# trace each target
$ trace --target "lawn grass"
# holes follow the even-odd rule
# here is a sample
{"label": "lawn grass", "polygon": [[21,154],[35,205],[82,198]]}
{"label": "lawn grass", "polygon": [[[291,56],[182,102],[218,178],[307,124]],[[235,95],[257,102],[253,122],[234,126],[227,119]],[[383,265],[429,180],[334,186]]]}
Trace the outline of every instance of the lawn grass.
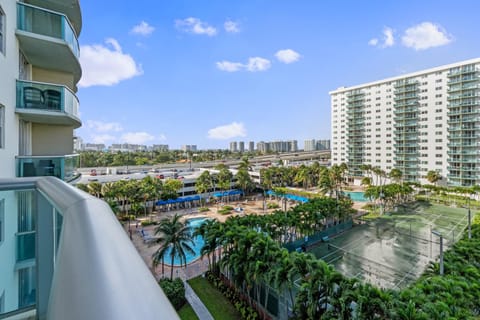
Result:
{"label": "lawn grass", "polygon": [[181,320],[197,320],[199,319],[191,306],[188,302],[177,312]]}
{"label": "lawn grass", "polygon": [[202,301],[212,315],[214,319],[219,319],[226,320],[233,319],[231,320],[241,319],[241,317],[234,307],[222,294],[222,293],[209,283],[206,278],[201,276],[188,280],[188,282],[192,288]]}

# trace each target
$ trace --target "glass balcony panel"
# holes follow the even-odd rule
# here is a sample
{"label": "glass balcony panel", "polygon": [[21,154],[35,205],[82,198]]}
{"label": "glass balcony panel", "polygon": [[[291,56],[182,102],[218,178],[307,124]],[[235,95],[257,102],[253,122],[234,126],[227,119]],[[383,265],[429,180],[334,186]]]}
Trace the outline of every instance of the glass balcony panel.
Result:
{"label": "glass balcony panel", "polygon": [[66,42],[76,57],[79,58],[79,46],[77,37],[67,17],[61,14],[51,11],[21,3],[17,3],[17,28],[20,30],[37,34],[63,40]]}
{"label": "glass balcony panel", "polygon": [[[2,230],[0,236],[0,265],[2,272],[0,272],[0,286],[2,293],[2,307],[0,310],[0,318],[3,319],[4,314],[12,312],[27,313],[35,304],[36,294],[35,259],[36,249],[35,210],[31,207],[34,203],[35,191],[22,188],[22,190],[6,190],[0,191],[0,227]],[[23,319],[23,317],[19,317],[15,319]]]}
{"label": "glass balcony panel", "polygon": [[79,104],[78,99],[74,93],[68,88],[64,86],[38,82],[24,81],[17,80],[16,89],[16,107],[20,109],[39,109],[49,111],[63,112],[73,116],[79,119],[78,110],[78,106]]}
{"label": "glass balcony panel", "polygon": [[[155,319],[161,313],[165,319],[179,319],[175,311],[113,214],[108,206],[102,201],[88,195],[52,177],[36,179],[0,179],[0,214],[4,232],[0,244],[0,276],[2,307],[0,311],[0,319],[42,319],[47,318],[53,320],[76,319],[104,319],[106,314],[112,319],[134,318]],[[36,251],[28,250],[19,250],[26,259],[34,252],[33,262],[17,262],[17,241],[25,248],[32,248],[32,235],[36,237]],[[103,293],[116,289],[111,284],[121,285],[120,289],[124,294],[119,295]],[[90,299],[85,299],[85,291],[91,295]],[[146,296],[133,293],[142,291]],[[107,234],[109,241],[104,241]],[[122,250],[116,250],[120,246]]]}
{"label": "glass balcony panel", "polygon": [[79,175],[76,172],[79,156],[77,155],[67,155],[65,156],[52,156],[48,157],[38,156],[21,156],[17,157],[17,177],[47,176],[54,176],[65,181],[71,181]]}
{"label": "glass balcony panel", "polygon": [[21,262],[27,260],[34,259],[35,257],[35,231],[29,231],[31,232],[19,233],[17,235],[17,262]]}

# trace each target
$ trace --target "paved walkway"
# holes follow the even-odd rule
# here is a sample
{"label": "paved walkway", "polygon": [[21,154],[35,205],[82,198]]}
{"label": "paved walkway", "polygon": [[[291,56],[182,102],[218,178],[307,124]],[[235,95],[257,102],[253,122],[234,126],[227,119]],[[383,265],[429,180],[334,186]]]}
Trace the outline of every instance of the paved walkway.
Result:
{"label": "paved walkway", "polygon": [[195,312],[200,320],[214,320],[214,319],[208,310],[200,299],[196,294],[189,284],[185,281],[184,283],[185,285],[185,296],[187,300],[192,307]]}

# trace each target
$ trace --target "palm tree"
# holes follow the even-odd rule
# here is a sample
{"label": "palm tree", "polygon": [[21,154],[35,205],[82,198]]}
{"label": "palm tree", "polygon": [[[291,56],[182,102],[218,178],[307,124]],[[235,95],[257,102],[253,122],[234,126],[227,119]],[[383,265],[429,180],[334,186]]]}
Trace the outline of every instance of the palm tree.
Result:
{"label": "palm tree", "polygon": [[308,167],[304,165],[301,165],[298,169],[294,179],[295,182],[301,184],[304,189],[307,189],[310,185],[310,177],[311,179],[310,171]]}
{"label": "palm tree", "polygon": [[[212,189],[213,185],[213,179],[208,170],[204,170],[196,181],[195,185],[195,189],[198,194],[204,194],[208,192]],[[203,203],[204,199],[202,196],[202,201]]]}
{"label": "palm tree", "polygon": [[102,193],[102,184],[98,182],[94,181],[96,182],[90,182],[87,186],[88,193],[98,198],[100,198],[100,197]]}
{"label": "palm tree", "polygon": [[233,175],[229,169],[225,166],[223,165],[220,169],[220,170],[217,176],[218,180],[218,181],[217,185],[221,191],[226,191],[230,189],[231,187],[231,181],[233,177]]}
{"label": "palm tree", "polygon": [[235,176],[237,181],[236,183],[238,187],[242,190],[245,195],[251,190],[254,184],[253,183],[252,179],[247,170],[248,169],[243,168],[239,168]]}
{"label": "palm tree", "polygon": [[426,179],[431,183],[433,183],[436,187],[436,182],[442,179],[441,175],[437,171],[431,170],[429,171],[428,171],[426,175]]}
{"label": "palm tree", "polygon": [[147,176],[141,180],[140,183],[140,194],[143,200],[144,204],[144,212],[145,218],[147,215],[147,204],[148,200],[152,200],[155,196],[157,191],[156,188],[156,181],[154,181],[159,179],[157,179],[150,176]]}
{"label": "palm tree", "polygon": [[167,218],[161,220],[159,225],[155,229],[154,234],[158,236],[155,240],[155,243],[160,245],[157,251],[152,255],[152,264],[154,268],[161,262],[162,264],[162,275],[165,269],[163,269],[165,256],[168,250],[170,250],[169,255],[171,262],[171,272],[170,279],[173,279],[173,271],[174,259],[175,257],[179,258],[182,266],[186,266],[186,253],[194,254],[193,246],[194,244],[191,227],[182,222],[179,215],[175,214],[171,219]]}
{"label": "palm tree", "polygon": [[397,168],[394,168],[390,171],[389,176],[394,182],[399,183],[402,181],[403,174],[401,170]]}
{"label": "palm tree", "polygon": [[361,180],[361,184],[362,186],[366,186],[368,187],[372,185],[372,181],[370,177],[363,177]]}

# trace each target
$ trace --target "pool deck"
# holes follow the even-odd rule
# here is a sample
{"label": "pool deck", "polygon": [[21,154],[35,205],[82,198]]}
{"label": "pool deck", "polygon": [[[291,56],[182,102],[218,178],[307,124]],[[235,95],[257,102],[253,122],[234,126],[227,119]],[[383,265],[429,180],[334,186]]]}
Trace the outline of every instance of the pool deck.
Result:
{"label": "pool deck", "polygon": [[[158,248],[158,245],[150,245],[145,242],[140,234],[141,226],[136,227],[136,223],[132,222],[130,227],[132,231],[132,241],[143,259],[152,272],[156,279],[170,276],[171,268],[173,268],[173,276],[186,280],[196,277],[204,273],[208,270],[208,257],[200,258],[190,263],[186,267],[174,266],[172,267],[166,264],[164,267],[164,274],[162,274],[162,267],[160,264],[153,270],[152,263],[152,256]],[[211,203],[208,207],[210,210],[206,212],[199,212],[197,208],[175,210],[164,212],[154,212],[148,219],[158,220],[178,214],[187,219],[204,217],[217,219],[218,221],[223,222],[231,216],[255,214],[259,215],[268,214],[277,209],[268,209],[264,211],[263,206],[263,199],[249,198],[249,201],[236,201],[226,204],[235,207],[242,207],[244,212],[240,213],[233,211],[233,214],[225,215],[218,214],[217,211],[221,207]],[[363,202],[354,202],[353,208],[358,210],[361,215],[361,208],[367,203]],[[142,227],[148,234],[153,235],[155,226]],[[297,204],[290,200],[287,204],[287,209]],[[269,200],[266,202],[281,204],[281,200]],[[126,224],[125,228],[128,234],[128,227]],[[139,216],[139,220],[143,220],[142,216]]]}
{"label": "pool deck", "polygon": [[[200,258],[190,263],[185,267],[164,265],[164,274],[162,274],[162,267],[160,263],[154,270],[152,266],[152,256],[160,246],[145,243],[140,233],[141,226],[136,227],[136,223],[132,222],[130,226],[132,233],[132,241],[141,256],[157,280],[163,277],[169,277],[173,268],[173,277],[179,277],[183,280],[187,280],[198,276],[204,273],[208,270],[208,257]],[[164,212],[156,212],[148,217],[151,219],[158,220],[178,214],[187,219],[204,217],[217,219],[218,221],[223,222],[231,216],[254,214],[266,214],[271,213],[274,209],[263,210],[263,200],[250,200],[246,201],[236,201],[226,204],[235,207],[239,207],[243,208],[243,213],[234,212],[228,215],[222,215],[217,213],[217,209],[222,207],[215,205],[208,205],[210,211],[204,212],[198,212],[198,208],[175,210]],[[155,225],[143,227],[144,231],[151,235],[154,234]],[[291,206],[296,205],[292,202],[287,203],[287,209]],[[280,202],[276,200],[268,200],[267,202]],[[128,225],[125,225],[125,229],[128,235]],[[138,218],[142,221],[142,215]]]}

